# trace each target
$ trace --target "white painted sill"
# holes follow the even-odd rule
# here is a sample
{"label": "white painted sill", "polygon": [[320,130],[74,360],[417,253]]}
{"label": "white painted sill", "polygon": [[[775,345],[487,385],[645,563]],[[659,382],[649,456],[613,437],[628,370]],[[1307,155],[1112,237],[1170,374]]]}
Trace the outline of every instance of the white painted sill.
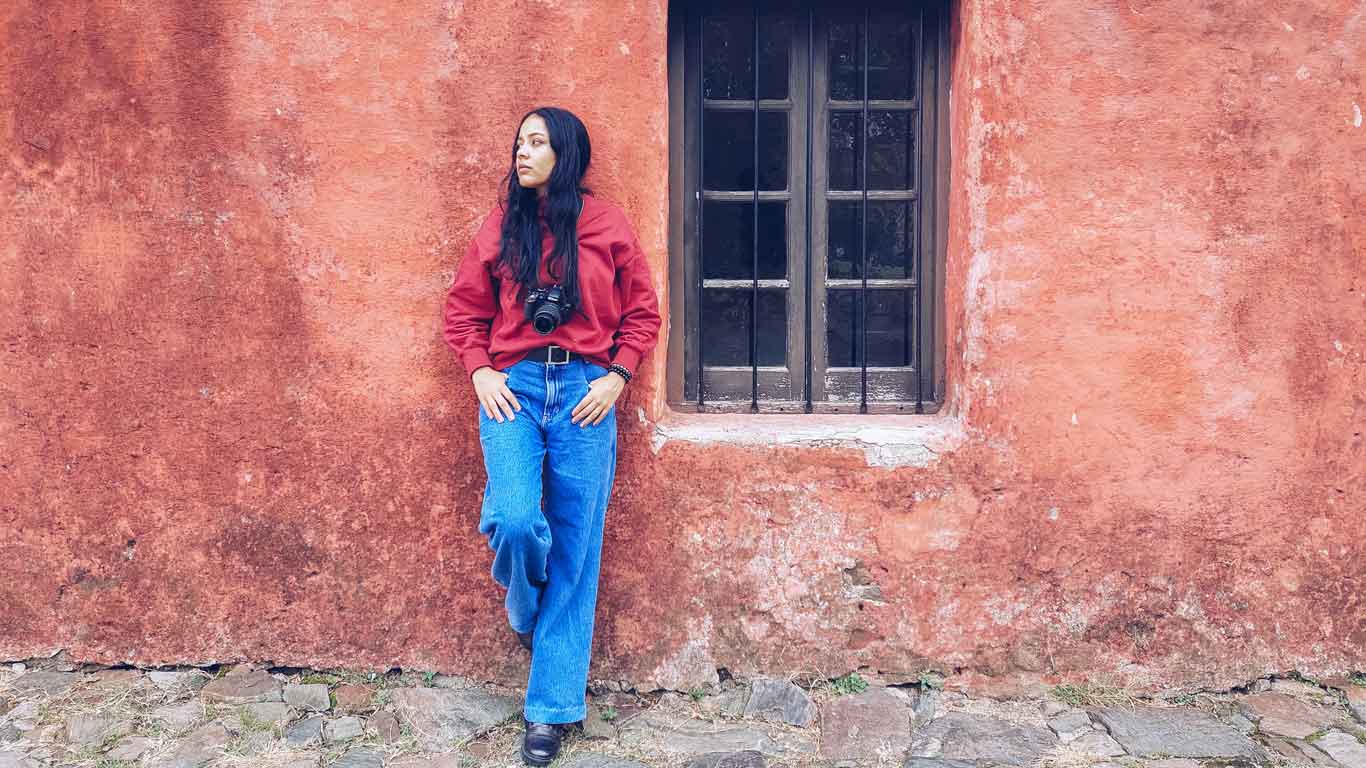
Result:
{"label": "white painted sill", "polygon": [[862,450],[870,467],[925,467],[960,446],[965,437],[960,420],[942,411],[936,414],[913,415],[775,414],[699,414],[670,412],[655,424],[651,447],[656,454],[671,441],[702,445],[723,445],[774,448],[808,448]]}

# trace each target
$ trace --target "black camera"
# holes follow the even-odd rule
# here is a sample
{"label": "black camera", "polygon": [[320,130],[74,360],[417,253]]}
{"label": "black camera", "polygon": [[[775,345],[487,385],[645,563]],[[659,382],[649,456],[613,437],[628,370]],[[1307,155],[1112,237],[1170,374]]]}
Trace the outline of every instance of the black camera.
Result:
{"label": "black camera", "polygon": [[526,319],[531,322],[536,331],[543,335],[549,334],[563,321],[571,308],[560,286],[556,285],[546,288],[537,288],[529,290],[524,305]]}

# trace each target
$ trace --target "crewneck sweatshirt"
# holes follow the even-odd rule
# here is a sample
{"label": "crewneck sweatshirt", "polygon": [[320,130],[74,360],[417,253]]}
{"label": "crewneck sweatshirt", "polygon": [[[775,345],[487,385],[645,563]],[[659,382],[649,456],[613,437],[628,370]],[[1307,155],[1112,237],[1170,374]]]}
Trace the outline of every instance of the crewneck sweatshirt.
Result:
{"label": "crewneck sweatshirt", "polygon": [[[647,261],[634,232],[620,207],[590,195],[582,195],[583,205],[577,225],[580,303],[552,333],[541,336],[525,318],[524,293],[514,275],[498,266],[503,212],[501,204],[488,214],[459,264],[444,307],[444,338],[469,374],[487,365],[502,371],[524,358],[529,350],[551,344],[576,352],[603,368],[618,363],[634,374],[642,359],[656,343],[662,321]],[[542,255],[539,273],[542,287],[558,283],[558,277],[551,274],[547,264],[555,241],[541,209]]]}

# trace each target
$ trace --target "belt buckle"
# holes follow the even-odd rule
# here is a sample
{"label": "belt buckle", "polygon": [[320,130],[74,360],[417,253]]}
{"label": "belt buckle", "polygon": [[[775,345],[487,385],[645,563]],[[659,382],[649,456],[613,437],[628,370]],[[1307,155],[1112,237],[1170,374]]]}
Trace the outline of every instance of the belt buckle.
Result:
{"label": "belt buckle", "polygon": [[[557,365],[570,363],[571,351],[553,344],[547,346],[547,364]],[[557,350],[563,352],[564,356],[563,360],[555,360]]]}

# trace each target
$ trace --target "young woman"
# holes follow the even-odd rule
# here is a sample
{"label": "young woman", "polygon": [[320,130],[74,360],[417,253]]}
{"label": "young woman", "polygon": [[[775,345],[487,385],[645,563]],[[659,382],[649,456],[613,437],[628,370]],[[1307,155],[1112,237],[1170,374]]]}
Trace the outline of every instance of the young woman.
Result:
{"label": "young woman", "polygon": [[492,575],[505,589],[508,622],[532,655],[524,712],[523,762],[544,766],[556,757],[566,726],[582,721],[594,623],[604,516],[616,470],[616,402],[658,337],[661,319],[646,260],[630,225],[620,208],[591,196],[582,183],[590,161],[590,143],[584,124],[568,110],[541,107],[524,116],[514,144],[505,197],[487,217],[460,264],[444,308],[444,335],[470,376],[479,404],[480,437],[487,476],[479,527],[494,552]]}

